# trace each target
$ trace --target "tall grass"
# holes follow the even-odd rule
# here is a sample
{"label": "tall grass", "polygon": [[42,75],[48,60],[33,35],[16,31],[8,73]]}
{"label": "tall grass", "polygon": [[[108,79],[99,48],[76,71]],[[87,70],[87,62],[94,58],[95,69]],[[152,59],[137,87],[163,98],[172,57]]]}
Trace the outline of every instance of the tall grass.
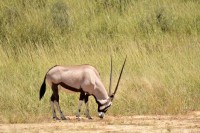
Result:
{"label": "tall grass", "polygon": [[[134,0],[86,0],[82,1],[76,0],[26,0],[6,1],[0,0],[0,11],[0,102],[0,122],[8,123],[40,121],[45,118],[51,118],[51,112],[49,102],[49,98],[52,92],[49,86],[43,100],[39,102],[39,89],[45,74],[48,69],[56,64],[64,65],[89,64],[95,66],[100,73],[103,82],[108,89],[109,81],[110,55],[113,55],[114,72],[113,73],[113,89],[117,79],[121,66],[126,54],[128,58],[116,98],[113,102],[113,105],[108,112],[108,115],[161,114],[177,114],[200,109],[200,35],[200,4],[198,0],[144,0],[140,1]],[[60,93],[60,104],[65,115],[76,115],[79,94],[70,94]],[[91,101],[90,108],[92,115],[96,115],[97,107],[93,98],[91,97]]]}

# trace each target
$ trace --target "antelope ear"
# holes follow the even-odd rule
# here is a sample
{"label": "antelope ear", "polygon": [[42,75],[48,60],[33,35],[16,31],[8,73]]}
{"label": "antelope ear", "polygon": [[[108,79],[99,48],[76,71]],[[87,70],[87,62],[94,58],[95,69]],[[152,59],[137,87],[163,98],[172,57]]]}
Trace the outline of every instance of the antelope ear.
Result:
{"label": "antelope ear", "polygon": [[111,94],[110,97],[112,100],[114,98],[114,94]]}
{"label": "antelope ear", "polygon": [[111,101],[113,100],[114,96],[114,94],[112,94],[109,96]]}

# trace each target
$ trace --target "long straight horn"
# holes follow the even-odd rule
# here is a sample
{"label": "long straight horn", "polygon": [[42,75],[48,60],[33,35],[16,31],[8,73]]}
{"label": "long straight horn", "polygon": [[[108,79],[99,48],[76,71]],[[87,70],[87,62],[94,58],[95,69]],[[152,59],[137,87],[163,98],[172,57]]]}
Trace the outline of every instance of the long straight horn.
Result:
{"label": "long straight horn", "polygon": [[110,78],[109,91],[109,96],[111,96],[111,92],[112,84],[112,55],[111,57],[111,67],[110,74]]}
{"label": "long straight horn", "polygon": [[118,87],[121,77],[124,67],[126,62],[127,56],[126,57],[122,67],[118,81],[114,92],[113,95],[114,96],[116,94]]}

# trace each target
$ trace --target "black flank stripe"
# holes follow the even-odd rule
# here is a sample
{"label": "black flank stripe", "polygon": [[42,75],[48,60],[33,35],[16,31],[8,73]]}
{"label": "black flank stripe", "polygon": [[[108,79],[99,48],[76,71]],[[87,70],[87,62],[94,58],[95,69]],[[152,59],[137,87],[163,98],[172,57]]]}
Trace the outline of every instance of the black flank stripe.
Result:
{"label": "black flank stripe", "polygon": [[112,105],[110,105],[105,108],[102,110],[104,111]]}
{"label": "black flank stripe", "polygon": [[69,86],[66,84],[62,82],[58,84],[62,86],[62,87],[71,91],[77,92],[81,92],[83,90],[81,89],[77,89],[73,87]]}

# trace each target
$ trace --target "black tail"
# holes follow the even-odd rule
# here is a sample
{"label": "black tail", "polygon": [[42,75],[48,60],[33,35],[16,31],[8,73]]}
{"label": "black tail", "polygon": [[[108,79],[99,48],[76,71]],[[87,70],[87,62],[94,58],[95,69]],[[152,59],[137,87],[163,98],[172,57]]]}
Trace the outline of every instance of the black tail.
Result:
{"label": "black tail", "polygon": [[46,85],[45,81],[46,79],[46,75],[43,82],[42,86],[41,84],[40,93],[40,100],[41,100],[45,93],[46,89]]}

